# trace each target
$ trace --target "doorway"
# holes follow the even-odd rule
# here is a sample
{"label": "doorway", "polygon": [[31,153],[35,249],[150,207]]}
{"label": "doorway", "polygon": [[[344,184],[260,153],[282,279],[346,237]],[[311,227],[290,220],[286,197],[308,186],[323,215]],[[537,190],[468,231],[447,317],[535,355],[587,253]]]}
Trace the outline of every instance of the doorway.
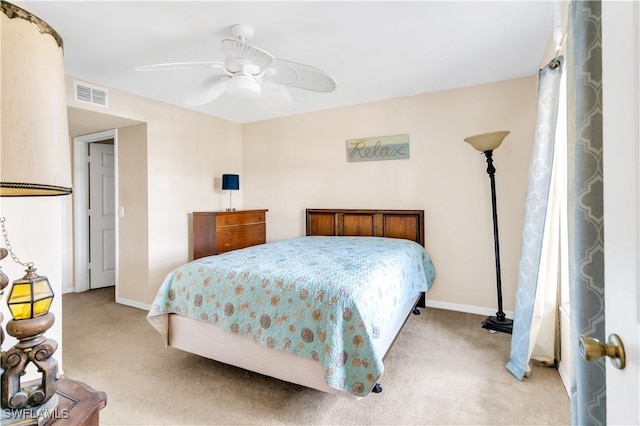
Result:
{"label": "doorway", "polygon": [[114,174],[115,170],[114,143],[113,139],[88,143],[89,194],[89,288],[94,289],[115,286],[115,187]]}
{"label": "doorway", "polygon": [[115,129],[82,136],[74,138],[74,266],[75,283],[74,291],[78,292],[110,286],[117,286],[117,223],[115,219],[117,194],[117,132]]}

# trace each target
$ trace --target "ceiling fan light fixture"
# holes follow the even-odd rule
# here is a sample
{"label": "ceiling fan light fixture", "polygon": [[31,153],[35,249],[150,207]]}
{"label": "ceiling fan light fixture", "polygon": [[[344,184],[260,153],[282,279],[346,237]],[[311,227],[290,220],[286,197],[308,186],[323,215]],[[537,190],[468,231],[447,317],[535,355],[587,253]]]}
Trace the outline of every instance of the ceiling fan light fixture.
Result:
{"label": "ceiling fan light fixture", "polygon": [[261,92],[261,86],[259,82],[254,78],[250,76],[243,76],[241,75],[232,77],[227,83],[226,89],[227,93],[238,97],[245,98],[252,98],[260,96]]}
{"label": "ceiling fan light fixture", "polygon": [[272,82],[265,82],[261,96],[254,99],[254,102],[263,109],[268,112],[278,114],[288,112],[293,103],[292,95],[286,87]]}
{"label": "ceiling fan light fixture", "polygon": [[221,49],[226,58],[241,58],[244,62],[248,62],[258,66],[260,70],[263,70],[269,66],[275,59],[273,55],[261,49],[237,40],[226,39],[221,42]]}

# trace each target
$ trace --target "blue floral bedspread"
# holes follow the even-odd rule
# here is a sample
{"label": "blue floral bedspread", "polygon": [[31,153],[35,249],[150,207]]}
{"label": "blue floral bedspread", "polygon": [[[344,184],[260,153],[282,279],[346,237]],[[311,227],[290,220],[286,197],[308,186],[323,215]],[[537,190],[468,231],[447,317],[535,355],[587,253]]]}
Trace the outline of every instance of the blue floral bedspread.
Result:
{"label": "blue floral bedspread", "polygon": [[376,353],[374,343],[394,312],[421,292],[429,290],[435,277],[435,272],[429,255],[423,247],[409,240],[371,237],[332,237],[312,236],[278,241],[200,259],[179,267],[168,275],[160,288],[147,317],[148,321],[167,338],[168,334],[168,313],[174,313],[217,325],[227,332],[245,335],[267,347],[317,360],[324,368],[326,381],[330,386],[360,396],[367,394],[383,372],[382,353]]}

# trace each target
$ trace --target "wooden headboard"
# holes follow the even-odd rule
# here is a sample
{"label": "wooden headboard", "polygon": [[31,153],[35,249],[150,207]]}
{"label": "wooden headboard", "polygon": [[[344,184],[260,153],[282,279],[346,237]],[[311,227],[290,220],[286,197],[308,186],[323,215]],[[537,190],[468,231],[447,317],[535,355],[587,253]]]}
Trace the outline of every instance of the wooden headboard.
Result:
{"label": "wooden headboard", "polygon": [[424,210],[379,210],[357,209],[306,209],[306,236],[316,235],[333,236],[372,236],[409,239],[425,246],[424,219]]}

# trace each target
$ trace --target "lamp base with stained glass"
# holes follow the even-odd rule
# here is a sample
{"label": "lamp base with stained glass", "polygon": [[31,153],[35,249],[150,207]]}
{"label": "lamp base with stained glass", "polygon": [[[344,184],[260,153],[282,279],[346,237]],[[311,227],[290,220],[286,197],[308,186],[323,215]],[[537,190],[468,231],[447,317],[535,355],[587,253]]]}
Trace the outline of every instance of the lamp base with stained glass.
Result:
{"label": "lamp base with stained glass", "polygon": [[[6,325],[6,333],[17,339],[18,343],[6,351],[2,351],[0,358],[0,367],[3,371],[0,383],[0,402],[3,410],[36,409],[47,402],[55,395],[57,388],[57,374],[58,364],[53,355],[58,347],[56,340],[45,338],[44,333],[52,327],[56,317],[49,311],[54,295],[47,277],[36,274],[33,264],[28,263],[25,277],[13,282],[7,302],[12,318]],[[21,381],[29,364],[33,364],[42,377],[35,386],[27,386]]]}

